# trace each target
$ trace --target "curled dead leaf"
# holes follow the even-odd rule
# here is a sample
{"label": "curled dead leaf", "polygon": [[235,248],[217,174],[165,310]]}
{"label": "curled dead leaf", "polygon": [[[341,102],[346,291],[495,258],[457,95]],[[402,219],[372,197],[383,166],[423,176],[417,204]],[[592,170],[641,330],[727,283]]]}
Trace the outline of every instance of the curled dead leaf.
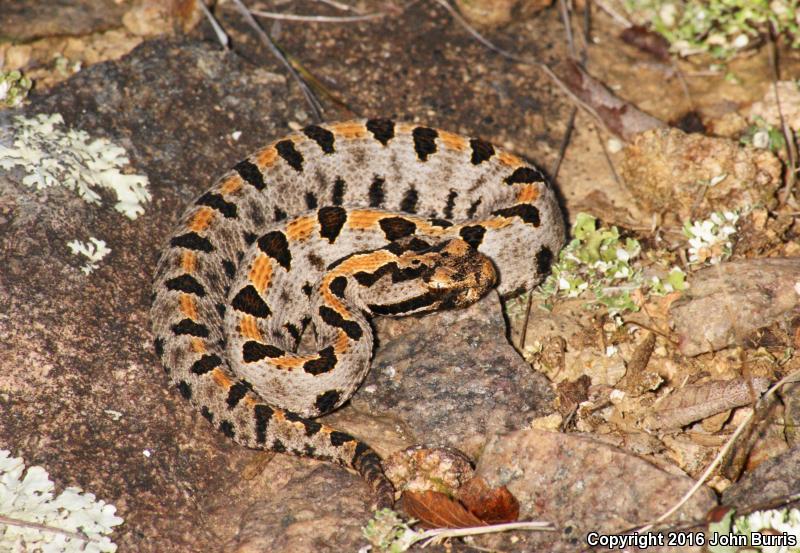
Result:
{"label": "curled dead leaf", "polygon": [[402,494],[401,502],[403,509],[409,516],[419,520],[422,525],[431,528],[463,528],[487,525],[473,514],[468,511],[462,504],[442,493],[428,490],[420,492],[406,491]]}
{"label": "curled dead leaf", "polygon": [[500,524],[514,522],[519,518],[519,503],[506,487],[491,488],[482,477],[476,476],[464,484],[457,492],[457,499],[474,515],[487,524]]}

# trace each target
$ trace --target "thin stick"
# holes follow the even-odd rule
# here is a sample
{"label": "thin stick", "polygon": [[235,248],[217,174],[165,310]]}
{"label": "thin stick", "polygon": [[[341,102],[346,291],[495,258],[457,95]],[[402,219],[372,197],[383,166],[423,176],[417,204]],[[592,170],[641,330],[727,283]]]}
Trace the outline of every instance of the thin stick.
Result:
{"label": "thin stick", "polygon": [[421,546],[426,547],[431,544],[439,543],[445,539],[450,538],[501,532],[513,530],[554,531],[555,529],[552,523],[548,522],[543,522],[534,521],[530,522],[519,522],[476,527],[460,528],[441,528],[433,529],[422,532],[421,539],[427,539]]}
{"label": "thin stick", "polygon": [[574,94],[558,76],[545,64],[541,62],[516,55],[497,46],[481,35],[477,30],[470,26],[446,0],[433,0],[438,4],[445,8],[457,22],[461,25],[477,40],[486,47],[495,52],[507,58],[520,63],[531,65],[538,67],[577,105],[582,108],[605,127],[603,120],[592,107],[584,102]]}
{"label": "thin stick", "polygon": [[385,17],[387,14],[380,12],[362,15],[348,16],[303,15],[284,13],[270,12],[252,9],[251,13],[256,16],[268,19],[293,21],[327,23],[345,23],[369,20]]}
{"label": "thin stick", "polygon": [[290,73],[297,83],[313,113],[313,118],[316,123],[322,121],[322,107],[319,101],[289,61],[281,49],[277,46],[269,35],[262,29],[249,10],[241,0],[232,0],[234,4],[250,27],[254,29],[263,42],[273,54],[284,66]]}
{"label": "thin stick", "polygon": [[89,537],[82,533],[66,530],[60,528],[54,527],[39,523],[26,521],[2,515],[0,515],[0,524],[10,526],[14,526],[35,529],[37,530],[59,534],[86,542],[94,542]]}
{"label": "thin stick", "polygon": [[477,40],[482,44],[491,50],[508,58],[525,63],[526,60],[493,44],[468,23],[446,0],[433,0],[446,9],[455,20],[462,26]]}
{"label": "thin stick", "polygon": [[566,0],[559,0],[559,9],[565,31],[569,55],[574,58],[577,58],[576,54],[575,45],[572,32],[570,15]]}
{"label": "thin stick", "polygon": [[717,468],[733,445],[736,440],[741,434],[753,418],[760,407],[765,404],[780,387],[787,383],[794,382],[800,379],[800,370],[790,373],[770,387],[767,391],[756,404],[754,408],[740,424],[725,444],[720,450],[715,458],[692,487],[674,506],[653,521],[636,530],[639,532],[645,532],[667,519],[678,510],[694,495]]}
{"label": "thin stick", "polygon": [[229,38],[217,21],[214,16],[202,0],[196,0],[196,2],[200,7],[213,29],[218,40],[226,50],[229,46]]}
{"label": "thin stick", "polygon": [[[560,146],[558,157],[552,169],[551,174],[552,180],[556,181],[568,146],[570,142],[578,109],[577,106],[573,106],[568,120],[568,124]],[[566,0],[560,0],[559,4],[567,37],[568,45],[571,55],[576,57],[574,42],[572,34],[568,8],[566,4]],[[522,331],[518,348],[524,354],[527,338],[527,332],[532,306],[533,293],[530,289],[526,308]],[[590,24],[589,15],[589,5],[586,4],[584,14],[584,43],[588,42]],[[581,60],[585,62],[586,54],[586,49],[584,48],[581,53]]]}
{"label": "thin stick", "polygon": [[622,15],[609,5],[603,0],[594,0],[594,2],[599,8],[610,16],[614,21],[616,23],[626,28],[631,27],[632,25],[631,21]]}
{"label": "thin stick", "polygon": [[348,5],[338,2],[334,0],[317,0],[317,1],[333,7],[345,11],[356,11],[354,8]]}
{"label": "thin stick", "polygon": [[774,37],[775,31],[774,26],[770,23],[770,34],[768,55],[769,55],[772,77],[772,86],[782,130],[784,137],[788,162],[787,180],[784,189],[780,195],[780,205],[785,205],[793,191],[796,183],[796,168],[797,153],[796,146],[793,135],[786,122],[783,112],[777,84],[779,77],[777,54],[777,50],[775,47]]}

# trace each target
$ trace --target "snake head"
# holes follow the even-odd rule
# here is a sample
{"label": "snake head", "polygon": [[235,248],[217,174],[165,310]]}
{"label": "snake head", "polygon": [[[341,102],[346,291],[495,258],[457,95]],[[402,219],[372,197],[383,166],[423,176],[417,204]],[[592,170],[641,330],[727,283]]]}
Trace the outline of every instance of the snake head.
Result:
{"label": "snake head", "polygon": [[[354,275],[360,286],[359,293],[367,310],[376,315],[402,316],[470,305],[479,299],[497,283],[497,274],[493,264],[489,259],[461,239],[451,239],[440,242],[432,242],[430,238],[411,237],[393,243],[379,251],[363,255],[372,268],[369,272],[361,271]],[[347,262],[362,264],[361,259],[352,258]],[[378,266],[371,259],[384,259]]]}
{"label": "snake head", "polygon": [[441,297],[437,308],[442,309],[462,307],[474,303],[496,285],[498,278],[496,270],[490,259],[479,252],[461,239],[451,239],[434,248],[425,255],[429,257],[428,262],[432,264],[433,270],[429,277],[423,278],[423,282],[429,293]]}

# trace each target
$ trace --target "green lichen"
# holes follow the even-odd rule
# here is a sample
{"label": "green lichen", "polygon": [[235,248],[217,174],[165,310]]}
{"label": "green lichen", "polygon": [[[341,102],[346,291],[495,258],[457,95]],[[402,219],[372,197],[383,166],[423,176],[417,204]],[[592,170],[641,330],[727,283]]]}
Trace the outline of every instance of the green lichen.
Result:
{"label": "green lichen", "polygon": [[798,30],[798,0],[625,0],[625,6],[637,23],[647,24],[669,42],[671,51],[683,56],[706,53],[720,59],[728,59],[737,52],[745,49],[770,32],[770,26],[779,34],[786,36],[793,48],[800,48],[800,34]]}
{"label": "green lichen", "polygon": [[31,80],[24,76],[19,71],[4,72],[0,71],[0,107],[15,107],[20,105],[27,95],[32,86]]}

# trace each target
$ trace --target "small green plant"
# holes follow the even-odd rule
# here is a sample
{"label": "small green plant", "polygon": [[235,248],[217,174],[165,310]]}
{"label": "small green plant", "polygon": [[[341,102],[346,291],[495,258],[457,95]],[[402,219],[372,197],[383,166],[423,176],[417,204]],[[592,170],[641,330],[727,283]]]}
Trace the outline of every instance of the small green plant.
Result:
{"label": "small green plant", "polygon": [[663,280],[656,276],[651,276],[650,291],[653,294],[662,296],[673,292],[685,290],[687,288],[686,277],[686,273],[681,269],[677,267],[673,267],[668,274],[666,279]]}
{"label": "small green plant", "polygon": [[660,295],[683,290],[687,287],[685,280],[686,274],[679,268],[673,267],[665,279],[654,276],[645,281],[642,270],[633,265],[642,251],[638,241],[630,237],[623,239],[617,227],[598,228],[596,218],[586,213],[579,213],[572,229],[573,240],[560,251],[558,262],[553,265],[551,274],[538,289],[537,295],[544,300],[544,308],[550,308],[553,297],[574,298],[590,292],[594,297],[594,303],[605,306],[612,318],[624,312],[638,311],[639,307],[634,299],[635,292],[640,291],[651,294]]}
{"label": "small green plant", "polygon": [[394,510],[386,508],[375,512],[374,516],[362,530],[364,536],[377,551],[383,553],[403,553],[415,543],[420,540],[419,533],[411,529],[409,525],[414,523],[413,519],[406,524]]}
{"label": "small green plant", "polygon": [[731,254],[739,215],[736,211],[727,211],[723,212],[715,212],[706,220],[693,222],[685,221],[683,229],[684,235],[688,238],[689,246],[688,251],[690,264],[695,265],[707,264],[712,265],[729,258]]}
{"label": "small green plant", "polygon": [[31,80],[23,76],[20,72],[16,71],[4,72],[0,71],[0,107],[15,107],[21,104],[30,90],[32,86]]}
{"label": "small green plant", "polygon": [[626,8],[638,24],[647,23],[670,43],[671,50],[683,57],[700,53],[708,53],[720,59],[727,59],[737,52],[746,48],[761,37],[767,34],[772,26],[778,34],[783,34],[788,38],[792,47],[800,48],[800,37],[797,18],[798,0],[625,0]]}
{"label": "small green plant", "polygon": [[746,145],[750,145],[757,148],[769,150],[773,152],[779,152],[785,148],[786,142],[783,134],[780,129],[773,127],[760,116],[756,116],[752,125],[746,129],[744,133],[740,138],[740,143]]}

